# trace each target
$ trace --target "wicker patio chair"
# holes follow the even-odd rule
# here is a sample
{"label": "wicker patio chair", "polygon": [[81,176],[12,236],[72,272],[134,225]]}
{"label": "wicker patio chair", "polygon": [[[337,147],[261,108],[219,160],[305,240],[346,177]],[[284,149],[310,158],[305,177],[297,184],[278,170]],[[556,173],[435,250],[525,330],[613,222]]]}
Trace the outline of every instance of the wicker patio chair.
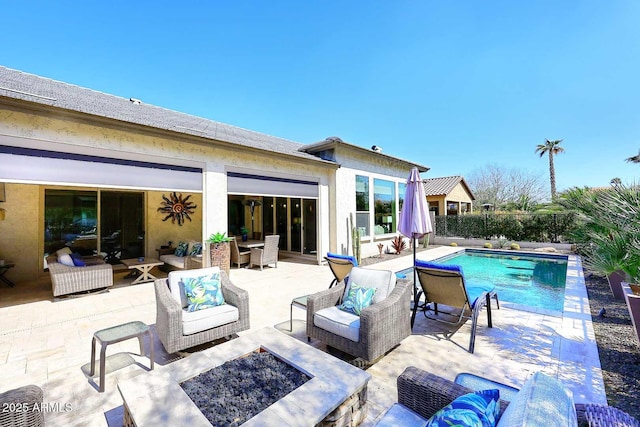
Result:
{"label": "wicker patio chair", "polygon": [[[428,419],[459,396],[472,392],[473,390],[434,374],[409,365],[397,379],[398,403],[403,406],[413,411],[422,417]],[[619,409],[605,405],[576,403],[575,407],[579,426],[602,427],[636,427],[640,426],[637,420]],[[504,413],[510,402],[506,400],[500,399],[500,416]]]}
{"label": "wicker patio chair", "polygon": [[0,393],[0,406],[3,410],[0,411],[0,427],[35,427],[44,425],[44,410],[42,410],[43,398],[43,392],[41,388],[35,385],[28,385]]}
{"label": "wicker patio chair", "polygon": [[334,278],[328,287],[330,288],[339,283],[342,282],[351,271],[354,266],[358,266],[357,260],[352,256],[347,256],[339,255],[331,253],[327,253],[327,255],[325,258],[334,276]]}
{"label": "wicker patio chair", "polygon": [[[215,267],[203,269],[185,270],[171,272],[169,279],[159,279],[155,281],[156,309],[156,331],[159,338],[168,353],[173,353],[224,337],[228,337],[238,332],[249,329],[250,325],[249,318],[249,296],[247,291],[237,287],[230,281],[224,270]],[[220,271],[221,287],[225,303],[238,309],[238,319],[212,328],[185,335],[183,327],[183,315],[186,315],[186,296],[172,294],[169,285],[169,280],[181,274],[187,274],[193,276],[200,274],[204,275],[215,269]],[[213,309],[200,310],[200,315],[209,310],[214,310]]]}
{"label": "wicker patio chair", "polygon": [[247,264],[250,262],[250,258],[251,254],[250,250],[240,251],[236,240],[237,236],[233,236],[230,241],[231,245],[231,264],[237,264],[238,268],[240,268],[242,264]]}
{"label": "wicker patio chair", "polygon": [[[478,317],[483,307],[487,306],[488,327],[492,327],[490,298],[494,298],[498,301],[494,285],[471,285],[466,283],[461,267],[453,265],[446,265],[430,263],[418,260],[415,264],[418,280],[425,296],[425,302],[422,306],[425,316],[433,320],[454,325],[460,324],[470,317],[472,321],[469,349],[470,354],[474,352],[474,348]],[[444,317],[433,317],[426,314],[431,308],[432,303],[435,316],[441,311],[444,315],[452,316],[455,320],[451,321]],[[439,303],[460,311],[458,313],[443,311],[438,309]],[[414,313],[419,304],[414,304]],[[419,301],[420,293],[417,298]],[[467,315],[468,311],[472,314]]]}
{"label": "wicker patio chair", "polygon": [[250,257],[250,268],[253,268],[254,265],[258,265],[262,271],[264,265],[274,264],[277,269],[278,253],[279,235],[269,235],[265,237],[265,243],[263,248],[251,248]]}
{"label": "wicker patio chair", "polygon": [[[376,295],[380,294],[381,300],[377,301],[374,296],[374,303],[362,310],[359,318],[346,319],[354,321],[348,324],[342,323],[345,319],[337,319],[337,324],[333,331],[317,325],[325,316],[326,310],[335,311],[342,300],[346,286],[344,282],[326,290],[308,296],[307,303],[307,336],[321,341],[332,347],[370,362],[374,362],[411,334],[410,319],[410,299],[411,295],[410,282],[401,280],[397,281],[394,272],[383,270],[376,270],[354,267],[350,274],[350,283],[358,283],[370,287],[379,285],[387,287],[383,293],[379,287]],[[357,334],[357,341],[338,334],[336,330],[343,330],[352,326],[359,319],[358,331],[351,331]],[[338,313],[338,317],[349,317],[350,313]]]}

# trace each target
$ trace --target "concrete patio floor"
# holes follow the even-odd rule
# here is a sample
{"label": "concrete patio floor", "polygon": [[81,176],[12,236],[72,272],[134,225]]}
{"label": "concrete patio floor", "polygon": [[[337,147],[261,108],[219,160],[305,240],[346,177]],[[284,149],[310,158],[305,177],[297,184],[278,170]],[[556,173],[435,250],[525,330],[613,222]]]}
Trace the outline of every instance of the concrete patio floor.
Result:
{"label": "concrete patio floor", "polygon": [[[46,403],[71,409],[45,414],[46,425],[55,426],[121,426],[123,413],[122,401],[116,382],[147,373],[149,360],[140,356],[137,339],[110,345],[107,350],[106,391],[99,394],[97,385],[99,374],[89,376],[92,335],[97,330],[137,319],[151,325],[155,324],[155,299],[152,282],[133,286],[122,285],[122,276],[116,276],[118,285],[106,292],[53,301],[48,280],[0,289],[0,392],[27,384],[36,384],[44,389]],[[451,379],[461,372],[469,372],[519,387],[536,371],[543,371],[560,379],[572,389],[575,401],[607,404],[580,261],[573,256],[570,260],[564,312],[562,316],[518,310],[516,305],[501,302],[501,310],[493,310],[493,328],[487,328],[485,312],[480,317],[474,355],[467,352],[470,330],[469,321],[452,334],[440,324],[418,314],[412,335],[367,370],[372,376],[368,389],[369,411],[363,426],[370,426],[396,399],[396,377],[408,366],[413,365]],[[329,268],[281,259],[276,269],[231,269],[230,280],[250,293],[251,329],[239,335],[270,326],[306,343],[304,310],[293,307],[293,331],[289,332],[290,301],[295,297],[326,289],[332,278]],[[398,271],[412,266],[412,256],[387,256],[388,260],[366,267]],[[156,337],[154,344],[156,366],[170,363],[182,356],[167,353]],[[430,260],[451,252],[453,248],[439,247],[418,253],[420,259]],[[326,351],[321,342],[312,341],[310,345]]]}

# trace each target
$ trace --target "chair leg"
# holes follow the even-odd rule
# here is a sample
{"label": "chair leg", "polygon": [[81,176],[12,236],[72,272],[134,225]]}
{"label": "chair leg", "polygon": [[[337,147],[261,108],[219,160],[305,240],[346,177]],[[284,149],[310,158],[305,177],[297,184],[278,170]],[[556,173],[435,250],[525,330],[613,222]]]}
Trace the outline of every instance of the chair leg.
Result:
{"label": "chair leg", "polygon": [[486,298],[487,313],[488,319],[488,327],[491,328],[492,328],[492,323],[491,304],[490,302],[491,296],[489,293],[487,293]]}

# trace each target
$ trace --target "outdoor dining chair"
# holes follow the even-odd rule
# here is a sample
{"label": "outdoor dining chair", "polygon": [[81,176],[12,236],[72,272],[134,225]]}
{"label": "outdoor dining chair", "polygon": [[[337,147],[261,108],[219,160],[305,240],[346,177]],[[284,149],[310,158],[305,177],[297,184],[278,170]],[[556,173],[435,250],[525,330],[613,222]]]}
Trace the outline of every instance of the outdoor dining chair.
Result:
{"label": "outdoor dining chair", "polygon": [[[426,317],[438,321],[454,325],[458,325],[470,318],[472,322],[469,349],[470,354],[474,352],[475,337],[478,317],[483,307],[487,306],[488,327],[492,327],[490,298],[495,298],[499,309],[498,297],[493,284],[474,284],[466,283],[461,266],[438,264],[417,260],[415,266],[419,283],[425,296],[425,303],[421,307]],[[438,308],[438,303],[460,311],[443,311]],[[417,310],[419,304],[414,304],[413,311]],[[427,314],[431,309],[436,317]],[[418,294],[418,300],[422,295]]]}
{"label": "outdoor dining chair", "polygon": [[358,263],[355,257],[346,255],[341,255],[328,252],[325,258],[334,276],[334,278],[328,287],[330,288],[340,283],[348,276],[351,271],[353,267],[358,266]]}

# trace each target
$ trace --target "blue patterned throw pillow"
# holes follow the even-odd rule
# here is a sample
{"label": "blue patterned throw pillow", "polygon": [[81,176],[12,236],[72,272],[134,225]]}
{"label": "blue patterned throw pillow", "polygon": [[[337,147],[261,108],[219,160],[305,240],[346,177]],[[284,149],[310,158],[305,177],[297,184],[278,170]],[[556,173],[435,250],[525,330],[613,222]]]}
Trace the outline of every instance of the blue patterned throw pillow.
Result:
{"label": "blue patterned throw pillow", "polygon": [[179,257],[183,257],[187,255],[188,246],[188,242],[179,242],[174,252],[175,255]]}
{"label": "blue patterned throw pillow", "polygon": [[464,427],[495,427],[500,409],[499,402],[499,390],[495,389],[484,390],[466,394],[457,398],[452,402],[434,414],[427,422],[427,427],[449,427],[453,426]]}
{"label": "blue patterned throw pillow", "polygon": [[220,284],[220,273],[215,273],[210,276],[188,277],[179,280],[184,287],[188,302],[187,311],[192,312],[225,304],[224,298]]}
{"label": "blue patterned throw pillow", "polygon": [[350,312],[359,316],[364,308],[368,307],[372,304],[373,298],[377,289],[375,288],[370,288],[361,286],[355,283],[351,283],[350,286],[347,297],[344,299],[342,304],[338,306],[339,309],[348,312]]}
{"label": "blue patterned throw pillow", "polygon": [[196,256],[201,254],[202,252],[202,243],[197,242],[192,245],[191,250],[190,250],[188,255],[191,256]]}

